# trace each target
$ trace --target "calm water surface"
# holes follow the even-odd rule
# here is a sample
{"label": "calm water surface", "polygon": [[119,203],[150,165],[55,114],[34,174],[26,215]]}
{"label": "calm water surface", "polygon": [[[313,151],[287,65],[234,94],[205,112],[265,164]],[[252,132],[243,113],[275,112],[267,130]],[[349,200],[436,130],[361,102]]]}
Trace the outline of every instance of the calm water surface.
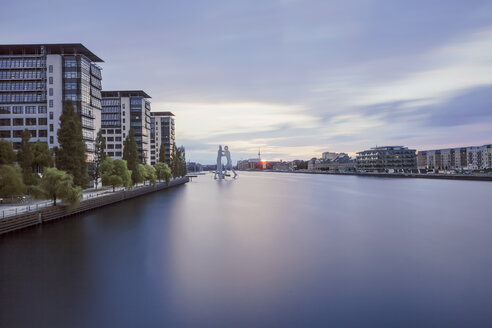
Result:
{"label": "calm water surface", "polygon": [[240,173],[238,180],[214,181],[210,175],[203,176],[184,186],[146,196],[55,223],[0,237],[0,327],[329,327],[483,327],[492,325],[492,184],[487,182],[452,181],[419,179],[392,179],[294,174]]}

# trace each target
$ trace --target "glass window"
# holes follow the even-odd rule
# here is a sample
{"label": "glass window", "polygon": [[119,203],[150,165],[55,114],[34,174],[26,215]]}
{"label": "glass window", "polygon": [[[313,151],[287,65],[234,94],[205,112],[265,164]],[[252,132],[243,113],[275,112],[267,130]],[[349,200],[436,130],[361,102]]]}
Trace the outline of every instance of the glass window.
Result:
{"label": "glass window", "polygon": [[47,137],[47,130],[39,130],[39,137]]}
{"label": "glass window", "polygon": [[52,120],[53,120],[53,112],[50,112],[49,115],[49,119]]}
{"label": "glass window", "polygon": [[50,132],[53,132],[54,131],[53,124],[50,124],[49,129]]}
{"label": "glass window", "polygon": [[53,88],[49,88],[49,96],[53,96]]}
{"label": "glass window", "polygon": [[53,77],[49,77],[49,84],[53,84]]}
{"label": "glass window", "polygon": [[53,108],[53,106],[54,104],[52,99],[50,99],[49,102],[49,107],[52,108]]}
{"label": "glass window", "polygon": [[49,140],[50,144],[52,144],[54,143],[54,139],[53,136],[50,136],[50,142]]}
{"label": "glass window", "polygon": [[46,113],[47,111],[47,110],[46,106],[42,105],[44,106],[38,106],[38,113]]}
{"label": "glass window", "polygon": [[53,73],[53,65],[49,65],[49,73]]}

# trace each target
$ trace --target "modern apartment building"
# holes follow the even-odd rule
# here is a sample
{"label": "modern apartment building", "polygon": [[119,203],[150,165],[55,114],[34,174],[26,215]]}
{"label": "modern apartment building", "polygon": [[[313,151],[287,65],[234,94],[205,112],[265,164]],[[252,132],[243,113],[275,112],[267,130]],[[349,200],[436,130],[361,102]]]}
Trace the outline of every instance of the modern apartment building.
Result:
{"label": "modern apartment building", "polygon": [[141,90],[128,90],[124,91],[102,91],[102,105],[101,128],[106,141],[106,154],[111,157],[116,158],[122,158],[124,141],[130,129],[133,129],[139,152],[139,159],[142,164],[150,164],[150,115],[151,105],[149,99],[151,98],[148,94]]}
{"label": "modern apartment building", "polygon": [[[172,160],[173,147],[175,140],[175,124],[174,113],[167,111],[157,111],[155,112],[151,112],[151,147],[150,156],[152,165],[160,161],[170,165]],[[159,159],[161,145],[164,145],[165,155],[164,159]]]}
{"label": "modern apartment building", "polygon": [[33,141],[39,140],[48,143],[50,148],[58,146],[57,132],[64,100],[72,100],[76,112],[80,115],[83,131],[83,136],[86,144],[88,161],[92,161],[94,152],[95,135],[101,123],[101,69],[96,63],[104,61],[81,44],[19,44],[17,45],[0,45],[0,138],[12,141],[15,150],[19,148],[22,132],[25,128],[29,129]]}
{"label": "modern apartment building", "polygon": [[398,172],[405,171],[409,171],[417,169],[417,163],[416,150],[401,146],[385,146],[383,147],[377,147],[357,153],[356,164],[357,171],[364,172],[386,172],[393,171]]}
{"label": "modern apartment building", "polygon": [[471,170],[492,169],[492,144],[487,144],[489,145],[453,148],[419,151],[418,154],[418,169],[443,170]]}

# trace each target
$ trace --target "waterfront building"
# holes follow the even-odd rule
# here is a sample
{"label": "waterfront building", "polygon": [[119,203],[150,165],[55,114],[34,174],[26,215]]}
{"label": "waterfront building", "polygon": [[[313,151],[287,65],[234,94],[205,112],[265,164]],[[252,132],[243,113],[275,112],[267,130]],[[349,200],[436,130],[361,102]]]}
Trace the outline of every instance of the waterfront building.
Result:
{"label": "waterfront building", "polygon": [[151,97],[145,92],[141,90],[121,90],[119,91],[102,91],[102,107],[101,126],[103,134],[106,140],[106,154],[111,157],[116,158],[122,158],[123,153],[124,141],[128,134],[130,129],[133,129],[138,148],[140,164],[150,164],[150,115],[151,105],[149,100]]}
{"label": "waterfront building", "polygon": [[16,151],[20,145],[22,131],[26,128],[31,132],[31,141],[39,140],[48,144],[50,148],[59,146],[57,133],[64,100],[72,100],[75,110],[80,117],[83,135],[87,150],[87,160],[92,162],[94,154],[95,135],[101,126],[101,82],[102,78],[101,69],[97,64],[104,61],[82,45],[77,44],[34,44],[0,45],[0,138],[13,142],[13,146]]}
{"label": "waterfront building", "polygon": [[[349,155],[345,153],[330,153],[329,152],[330,156],[323,156],[327,153],[323,153],[322,159],[312,158],[308,163],[308,170],[317,171],[345,172],[351,172],[355,171],[355,160],[351,159]],[[332,155],[336,154],[336,156]]]}
{"label": "waterfront building", "polygon": [[[151,112],[150,153],[150,160],[152,165],[160,161],[165,163],[171,165],[173,153],[173,148],[175,141],[175,124],[174,113],[167,111],[157,111]],[[160,160],[160,148],[162,144],[164,146],[165,158]]]}
{"label": "waterfront building", "polygon": [[323,152],[322,155],[321,159],[326,160],[335,160],[337,157],[339,153],[333,152]]}
{"label": "waterfront building", "polygon": [[364,172],[396,172],[416,170],[417,168],[417,161],[416,150],[401,146],[386,146],[382,147],[376,147],[357,153],[356,164],[357,171]]}
{"label": "waterfront building", "polygon": [[475,170],[492,169],[492,144],[488,145],[441,149],[419,151],[417,156],[418,158],[418,168],[428,170]]}

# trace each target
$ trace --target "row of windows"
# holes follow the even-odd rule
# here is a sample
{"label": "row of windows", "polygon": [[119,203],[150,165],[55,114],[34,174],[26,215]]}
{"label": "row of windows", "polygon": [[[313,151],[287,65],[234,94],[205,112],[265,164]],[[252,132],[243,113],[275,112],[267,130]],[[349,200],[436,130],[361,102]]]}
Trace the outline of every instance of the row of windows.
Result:
{"label": "row of windows", "polygon": [[106,141],[111,142],[121,142],[122,140],[121,136],[114,136],[116,137],[110,136],[112,137],[108,137],[107,136]]}
{"label": "row of windows", "polygon": [[86,139],[90,140],[94,140],[94,132],[90,130],[84,129],[82,130],[83,136],[83,138]]}
{"label": "row of windows", "polygon": [[14,71],[10,72],[6,71],[0,71],[0,79],[4,79],[2,80],[9,79],[42,79],[46,78],[46,74],[44,72],[40,71]]}
{"label": "row of windows", "polygon": [[114,106],[104,106],[102,109],[102,113],[120,113],[120,107]]}
{"label": "row of windows", "polygon": [[82,115],[92,117],[93,119],[93,111],[91,107],[85,104],[82,104],[81,113]]}
{"label": "row of windows", "polygon": [[108,129],[106,130],[102,129],[102,134],[119,134],[121,133],[121,129],[117,129],[113,130],[114,129]]}
{"label": "row of windows", "polygon": [[101,71],[97,66],[93,64],[92,66],[91,64],[91,74],[98,78],[98,79],[102,79],[102,76]]}
{"label": "row of windows", "polygon": [[[1,131],[0,132],[0,138],[12,138],[10,137],[17,138],[21,138],[24,130],[15,130],[11,132],[10,130],[3,130]],[[38,130],[40,131],[34,130],[29,130],[30,134],[31,134],[31,138],[40,137],[47,137],[48,133],[47,134],[47,130]]]}
{"label": "row of windows", "polygon": [[102,88],[101,80],[94,78],[91,79],[91,84],[97,88],[99,89],[103,89]]}
{"label": "row of windows", "polygon": [[101,102],[100,100],[93,97],[91,97],[91,105],[94,107],[99,108],[103,107],[101,106]]}
{"label": "row of windows", "polygon": [[32,58],[22,58],[17,59],[0,59],[0,68],[36,68],[45,67],[45,61],[44,59]]}
{"label": "row of windows", "polygon": [[13,91],[32,90],[43,90],[44,86],[44,82],[0,82],[0,91],[7,91],[11,90]]}
{"label": "row of windows", "polygon": [[102,100],[102,105],[105,106],[120,106],[120,99],[113,99],[105,98],[103,99]]}
{"label": "row of windows", "polygon": [[11,119],[9,118],[5,119],[4,118],[0,119],[0,126],[22,126],[27,125],[25,126],[42,125],[47,125],[47,118],[24,118],[15,118]]}
{"label": "row of windows", "polygon": [[77,61],[74,59],[70,58],[66,58],[64,61],[64,67],[77,67]]}
{"label": "row of windows", "polygon": [[24,102],[42,102],[46,101],[46,97],[45,94],[28,93],[25,93],[21,94],[0,94],[0,103],[5,103]]}
{"label": "row of windows", "polygon": [[120,120],[120,114],[113,114],[103,113],[101,116],[101,120]]}
{"label": "row of windows", "polygon": [[80,73],[78,72],[64,72],[64,78],[69,79],[76,79],[80,77]]}
{"label": "row of windows", "polygon": [[81,117],[81,122],[83,127],[89,128],[93,129],[94,127],[94,120],[92,119],[86,118],[88,117]]}
{"label": "row of windows", "polygon": [[92,86],[91,87],[91,95],[99,99],[101,99],[102,98],[101,91],[98,89]]}
{"label": "row of windows", "polygon": [[[18,114],[23,114],[24,112],[24,106],[0,106],[0,114],[11,114],[9,113]],[[28,114],[35,114],[36,112],[36,106],[25,106],[25,113]],[[47,109],[45,105],[39,105],[41,106],[37,106],[37,112],[40,114],[46,113]]]}
{"label": "row of windows", "polygon": [[120,144],[110,144],[106,145],[106,148],[109,149],[121,149],[122,147],[122,145]]}
{"label": "row of windows", "polygon": [[101,125],[104,127],[114,127],[121,126],[121,125],[120,121],[115,121],[105,120],[101,122]]}

